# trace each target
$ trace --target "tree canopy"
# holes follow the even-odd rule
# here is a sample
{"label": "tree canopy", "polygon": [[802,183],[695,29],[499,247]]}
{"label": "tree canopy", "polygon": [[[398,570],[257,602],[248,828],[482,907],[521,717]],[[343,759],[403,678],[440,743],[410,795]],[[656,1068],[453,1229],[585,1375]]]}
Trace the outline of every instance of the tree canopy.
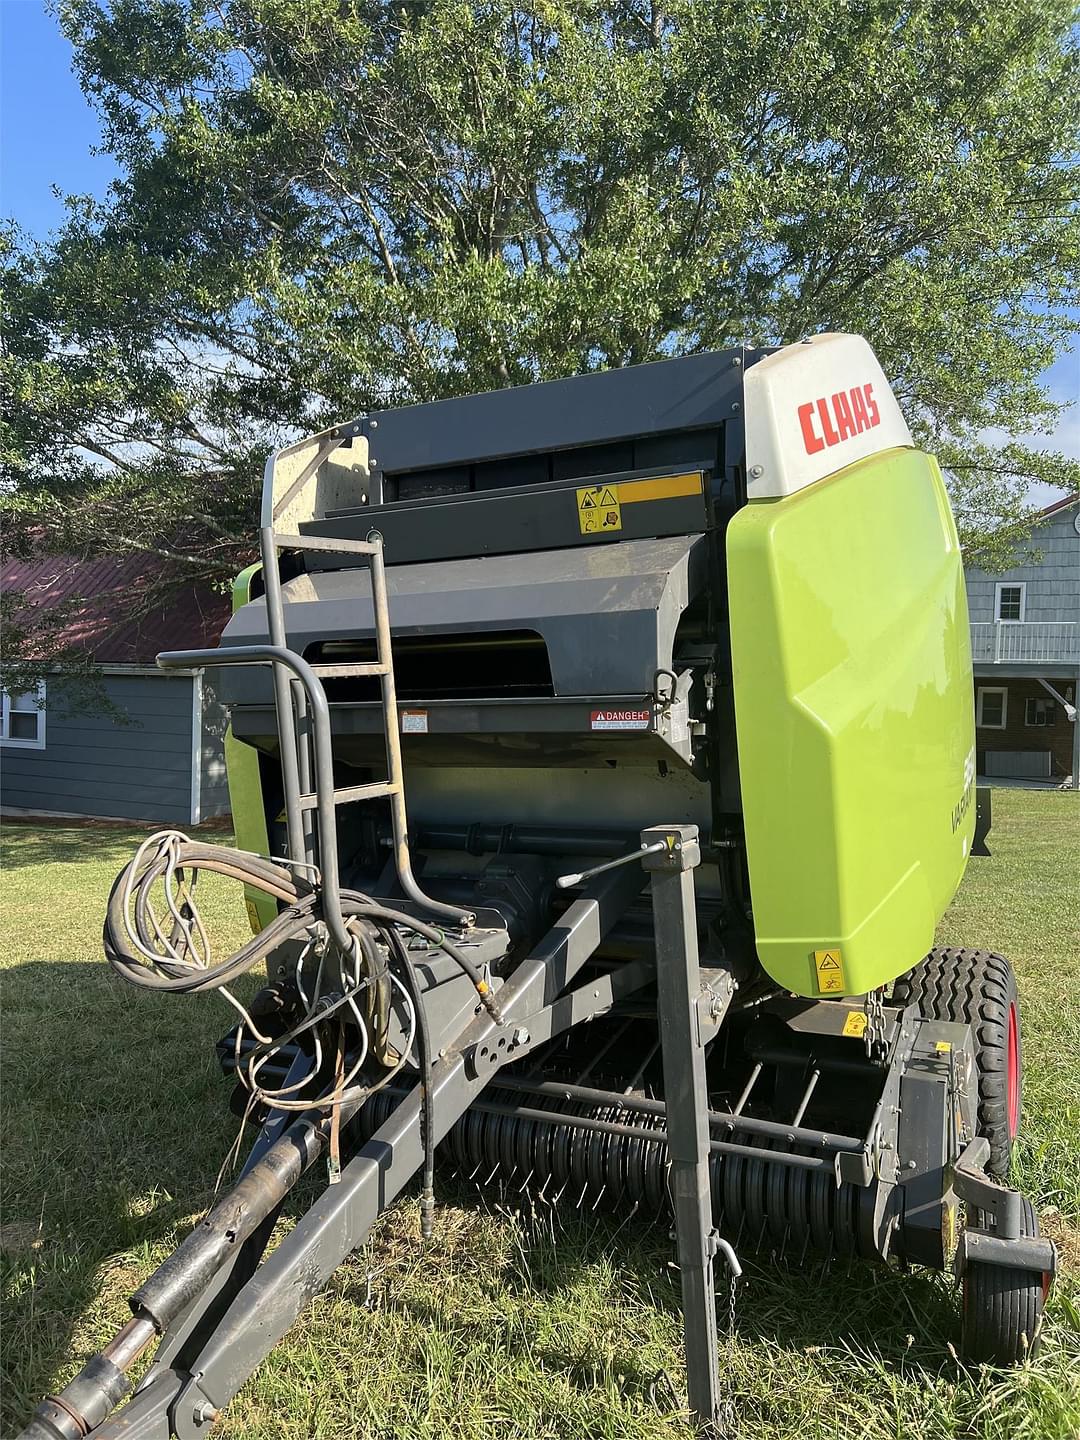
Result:
{"label": "tree canopy", "polygon": [[1051,432],[1059,412],[1040,377],[1078,329],[1076,168],[1080,89],[1071,0],[910,0],[762,0],[397,0],[64,0],[57,13],[122,174],[102,203],[72,198],[64,229],[40,247],[11,232],[4,267],[6,430],[3,452],[7,545],[72,552],[151,550],[169,558],[169,575],[227,580],[250,556],[264,455],[283,440],[373,407],[423,400],[740,343],[786,343],[823,329],[859,331],[872,341],[918,439],[945,463],[964,543],[992,564],[1024,530],[1033,481],[1076,485],[1077,467],[1036,437]]}

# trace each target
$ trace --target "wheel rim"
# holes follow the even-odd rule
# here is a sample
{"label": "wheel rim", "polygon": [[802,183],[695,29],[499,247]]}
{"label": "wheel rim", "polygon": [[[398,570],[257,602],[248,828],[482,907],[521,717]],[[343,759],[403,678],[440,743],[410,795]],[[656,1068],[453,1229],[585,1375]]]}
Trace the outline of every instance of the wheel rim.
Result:
{"label": "wheel rim", "polygon": [[1009,1005],[1007,1040],[1007,1092],[1008,1124],[1010,1140],[1016,1137],[1019,1126],[1020,1091],[1019,1041],[1017,1008],[1015,1002]]}

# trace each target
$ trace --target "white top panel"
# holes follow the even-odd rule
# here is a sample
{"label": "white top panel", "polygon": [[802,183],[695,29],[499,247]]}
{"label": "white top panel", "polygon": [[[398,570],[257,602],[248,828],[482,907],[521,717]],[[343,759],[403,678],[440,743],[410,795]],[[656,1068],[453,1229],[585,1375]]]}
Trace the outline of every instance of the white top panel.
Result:
{"label": "white top panel", "polygon": [[745,376],[745,426],[748,500],[788,496],[856,461],[886,449],[913,445],[912,437],[878,361],[866,340],[852,334],[823,334],[788,347],[749,367]]}

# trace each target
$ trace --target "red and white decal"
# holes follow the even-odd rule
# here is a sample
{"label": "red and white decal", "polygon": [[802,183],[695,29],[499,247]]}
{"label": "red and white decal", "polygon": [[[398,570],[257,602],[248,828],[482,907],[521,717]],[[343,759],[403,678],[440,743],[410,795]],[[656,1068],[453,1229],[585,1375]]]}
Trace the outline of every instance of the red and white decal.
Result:
{"label": "red and white decal", "polygon": [[910,433],[879,364],[865,339],[854,335],[826,334],[783,349],[747,369],[745,381],[747,493],[750,500],[786,496],[856,461],[883,450],[912,445]]}
{"label": "red and white decal", "polygon": [[591,710],[590,727],[593,731],[620,730],[649,730],[652,715],[648,708],[610,708]]}

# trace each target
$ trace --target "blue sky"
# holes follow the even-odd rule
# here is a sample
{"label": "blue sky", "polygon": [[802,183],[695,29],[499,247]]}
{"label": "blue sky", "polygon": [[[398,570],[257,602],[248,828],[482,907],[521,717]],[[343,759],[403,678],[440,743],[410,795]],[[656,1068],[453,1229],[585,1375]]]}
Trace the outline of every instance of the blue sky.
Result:
{"label": "blue sky", "polygon": [[102,194],[117,171],[110,157],[91,155],[91,148],[100,143],[100,126],[71,69],[71,48],[41,0],[0,0],[0,216],[13,216],[28,233],[42,238],[64,221],[64,206],[53,192]]}
{"label": "blue sky", "polygon": [[[100,142],[100,127],[71,70],[71,49],[41,0],[0,0],[0,216],[13,216],[28,233],[42,238],[64,221],[64,206],[56,192],[102,195],[116,171],[110,157],[91,153]],[[1074,401],[1080,393],[1080,352],[1059,359],[1047,376],[1056,398]],[[1080,459],[1080,414],[1075,406],[1062,420],[1054,444]]]}

